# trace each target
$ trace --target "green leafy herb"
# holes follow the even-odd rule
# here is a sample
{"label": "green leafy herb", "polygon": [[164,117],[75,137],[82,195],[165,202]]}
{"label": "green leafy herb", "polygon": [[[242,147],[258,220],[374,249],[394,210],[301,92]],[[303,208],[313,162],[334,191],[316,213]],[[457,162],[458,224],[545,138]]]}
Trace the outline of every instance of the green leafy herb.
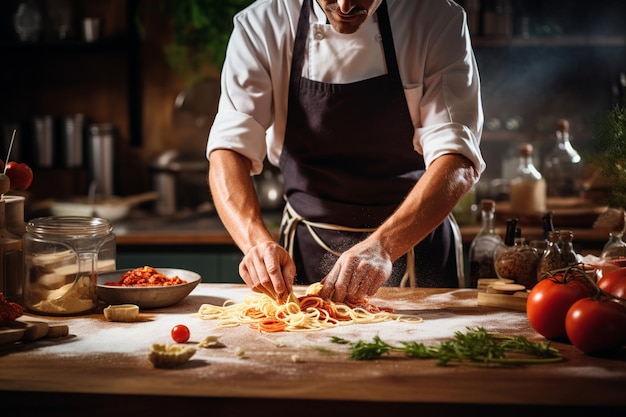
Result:
{"label": "green leafy herb", "polygon": [[331,338],[331,342],[337,344],[349,344],[350,342],[346,339],[341,338],[336,336],[332,336]]}
{"label": "green leafy herb", "polygon": [[[479,327],[472,329],[468,328],[466,332],[456,332],[453,339],[436,345],[428,346],[422,343],[414,342],[400,342],[400,346],[392,346],[375,335],[372,342],[360,341],[349,343],[350,359],[359,360],[374,360],[395,352],[403,353],[408,357],[418,359],[436,359],[439,366],[444,366],[452,362],[465,363],[488,366],[499,365],[515,365],[557,362],[563,359],[559,351],[546,342],[531,342],[523,336],[508,336],[489,333],[483,328]],[[345,339],[333,337],[330,342],[345,344]]]}
{"label": "green leafy herb", "polygon": [[158,11],[169,25],[171,39],[164,46],[165,55],[169,65],[181,74],[189,73],[193,82],[204,77],[203,66],[214,65],[219,69],[223,65],[226,49],[233,27],[233,18],[235,14],[253,2],[252,0],[142,0],[141,12],[151,12]]}
{"label": "green leafy herb", "polygon": [[596,148],[596,152],[583,152],[583,156],[586,162],[596,166],[605,177],[611,180],[611,192],[606,202],[612,207],[626,207],[626,105],[622,106],[616,105],[606,114],[602,116],[596,121],[594,129],[594,140]]}

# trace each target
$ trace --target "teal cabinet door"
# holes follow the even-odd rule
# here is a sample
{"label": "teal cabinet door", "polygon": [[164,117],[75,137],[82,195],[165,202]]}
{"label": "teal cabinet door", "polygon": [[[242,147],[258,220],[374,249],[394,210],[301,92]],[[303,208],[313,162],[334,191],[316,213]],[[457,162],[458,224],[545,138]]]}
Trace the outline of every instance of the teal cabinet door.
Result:
{"label": "teal cabinet door", "polygon": [[155,268],[179,268],[194,271],[201,275],[203,283],[243,283],[238,272],[239,264],[242,258],[241,252],[235,247],[215,247],[209,245],[205,246],[140,246],[117,246],[116,268],[121,269],[137,268],[144,266],[151,266]]}

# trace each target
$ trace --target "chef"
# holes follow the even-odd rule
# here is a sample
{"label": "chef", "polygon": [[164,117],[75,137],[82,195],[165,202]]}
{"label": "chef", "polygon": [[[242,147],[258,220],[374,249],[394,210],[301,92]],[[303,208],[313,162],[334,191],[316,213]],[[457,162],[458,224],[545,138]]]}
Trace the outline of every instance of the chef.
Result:
{"label": "chef", "polygon": [[[463,8],[449,0],[258,0],[236,15],[221,76],[221,94],[218,111],[208,139],[209,184],[219,217],[244,255],[238,271],[249,287],[280,300],[290,293],[293,284],[323,283],[320,296],[339,302],[355,301],[374,294],[382,286],[459,287],[464,282],[459,230],[450,214],[455,205],[478,180],[485,167],[479,147],[483,118],[479,79]],[[276,242],[264,223],[251,176],[261,172],[266,158],[283,173],[285,201],[280,242]]]}

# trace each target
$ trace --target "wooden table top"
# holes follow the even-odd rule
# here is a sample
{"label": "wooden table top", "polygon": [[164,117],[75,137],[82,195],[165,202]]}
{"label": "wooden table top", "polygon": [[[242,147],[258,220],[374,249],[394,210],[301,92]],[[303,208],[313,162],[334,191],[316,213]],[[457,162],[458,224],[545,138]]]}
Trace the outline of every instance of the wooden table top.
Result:
{"label": "wooden table top", "polygon": [[[235,284],[200,284],[183,302],[168,308],[141,311],[141,320],[131,323],[107,322],[101,312],[75,317],[46,317],[27,314],[24,319],[69,324],[69,337],[0,346],[0,397],[18,398],[29,413],[55,410],[61,416],[90,410],[89,415],[110,415],[124,408],[140,407],[142,414],[150,410],[159,416],[173,407],[201,412],[217,406],[211,416],[253,411],[255,416],[294,413],[301,415],[319,415],[320,406],[326,410],[322,415],[338,415],[346,412],[389,413],[407,406],[438,415],[491,414],[521,415],[531,409],[549,409],[553,406],[587,408],[607,407],[612,409],[626,407],[626,352],[607,358],[586,356],[567,343],[553,343],[565,356],[564,362],[493,369],[464,365],[441,367],[433,361],[396,357],[370,361],[349,360],[347,347],[329,342],[333,335],[353,341],[370,340],[376,335],[388,343],[415,341],[434,344],[453,337],[454,332],[480,326],[491,332],[525,336],[534,341],[544,340],[530,326],[524,312],[476,305],[476,289],[416,289],[382,288],[372,302],[422,317],[422,324],[390,322],[352,325],[316,332],[262,334],[246,326],[217,329],[217,323],[191,316],[205,303],[221,305],[227,299],[240,301],[251,293],[246,286]],[[147,358],[152,343],[172,343],[169,330],[180,322],[191,329],[190,345],[195,345],[209,335],[217,335],[225,347],[221,349],[199,349],[188,363],[176,369],[155,369]],[[245,353],[242,359],[237,354],[241,349]]]}

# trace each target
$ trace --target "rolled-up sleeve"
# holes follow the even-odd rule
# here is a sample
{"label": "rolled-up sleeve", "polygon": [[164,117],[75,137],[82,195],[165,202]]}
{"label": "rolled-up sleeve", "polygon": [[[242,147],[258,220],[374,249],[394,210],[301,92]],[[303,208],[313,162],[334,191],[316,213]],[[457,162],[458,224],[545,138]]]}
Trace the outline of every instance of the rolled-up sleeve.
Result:
{"label": "rolled-up sleeve", "polygon": [[447,24],[442,26],[442,32],[430,33],[425,52],[424,74],[419,105],[419,120],[416,126],[414,145],[417,151],[423,154],[427,167],[436,159],[445,154],[452,153],[464,155],[472,162],[478,173],[484,172],[485,164],[480,151],[480,141],[484,120],[480,88],[480,80],[467,26],[464,12],[460,9]]}
{"label": "rolled-up sleeve", "polygon": [[[276,51],[268,51],[268,45],[273,35],[272,33],[262,33],[249,27],[258,20],[253,9],[249,9],[234,17],[234,29],[229,40],[229,46],[221,76],[221,92],[218,111],[209,134],[206,153],[208,159],[211,152],[217,149],[228,149],[238,152],[252,161],[252,175],[261,172],[263,167],[263,161],[267,154],[266,137],[267,131],[273,123],[274,96],[275,92],[267,58],[269,53],[274,53],[275,59],[279,59]],[[250,13],[244,19],[243,13]]]}

